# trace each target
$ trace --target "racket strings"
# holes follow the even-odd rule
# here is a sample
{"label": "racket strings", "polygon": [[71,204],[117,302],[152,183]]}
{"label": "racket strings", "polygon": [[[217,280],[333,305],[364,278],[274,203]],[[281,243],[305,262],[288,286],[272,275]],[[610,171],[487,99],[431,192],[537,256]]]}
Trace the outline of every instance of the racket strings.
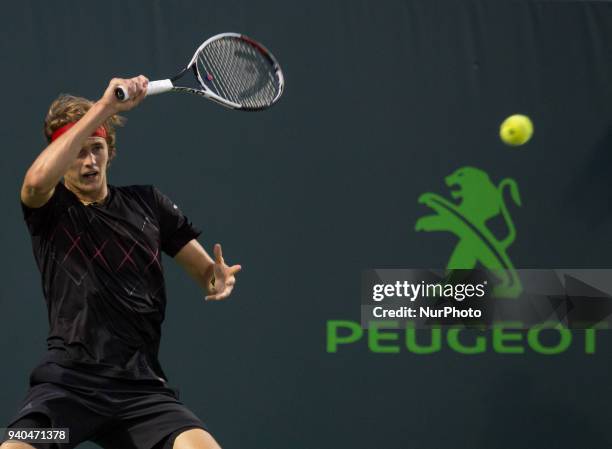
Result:
{"label": "racket strings", "polygon": [[216,94],[233,102],[253,109],[269,106],[277,98],[279,91],[279,84],[274,67],[271,63],[256,47],[238,38],[224,38],[212,42],[203,49],[198,56],[198,71],[204,83],[213,88]]}
{"label": "racket strings", "polygon": [[[217,51],[214,55],[211,54],[211,61],[216,61],[212,57],[216,55],[219,64],[211,64],[211,68],[217,68],[218,78],[221,84],[226,86],[225,89],[231,100],[238,103],[240,90],[240,78],[237,76],[232,76],[230,55],[228,50],[227,45],[217,45],[218,48],[227,51]],[[220,40],[216,43],[219,44]]]}
{"label": "racket strings", "polygon": [[203,73],[206,79],[214,89],[215,93],[231,101],[236,102],[237,99],[235,93],[235,89],[228,84],[231,80],[224,69],[223,65],[212,62],[210,58],[206,58],[203,52],[201,52],[198,59],[203,69],[199,73]]}
{"label": "racket strings", "polygon": [[[198,55],[198,60],[201,67],[204,67],[204,71],[206,80],[210,85],[213,89],[216,94],[224,98],[229,99],[233,101],[230,95],[230,91],[228,87],[222,82],[222,78],[217,76],[212,75],[212,71],[205,62],[202,54]],[[207,76],[210,75],[210,77]]]}
{"label": "racket strings", "polygon": [[[251,107],[257,106],[256,105],[245,93],[244,82],[239,75],[243,72],[242,67],[237,67],[230,54],[233,46],[222,41],[218,41],[211,45],[207,54],[203,55],[213,79],[216,79],[221,91],[225,92],[228,97],[231,101]],[[232,76],[233,74],[239,76]]]}

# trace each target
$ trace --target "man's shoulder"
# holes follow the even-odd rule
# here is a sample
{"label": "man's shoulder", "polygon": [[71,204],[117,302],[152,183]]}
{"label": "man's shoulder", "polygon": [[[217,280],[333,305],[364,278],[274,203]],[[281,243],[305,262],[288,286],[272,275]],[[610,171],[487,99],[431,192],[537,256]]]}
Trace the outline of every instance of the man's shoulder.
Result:
{"label": "man's shoulder", "polygon": [[154,186],[150,184],[130,184],[132,185],[124,186],[117,186],[113,185],[112,187],[118,190],[120,190],[124,192],[135,192],[152,191],[150,190],[154,188]]}
{"label": "man's shoulder", "polygon": [[141,193],[149,194],[153,191],[154,187],[153,185],[142,184],[142,185],[138,184],[138,185],[113,186],[116,190],[122,193],[129,194],[133,193],[137,193],[143,194]]}
{"label": "man's shoulder", "polygon": [[129,202],[132,201],[136,201],[140,202],[143,201],[149,204],[153,204],[155,201],[154,190],[154,186],[150,185],[126,185],[122,186],[111,186],[115,190],[115,194],[121,197]]}
{"label": "man's shoulder", "polygon": [[131,185],[126,185],[118,186],[114,185],[113,187],[117,189],[132,191],[135,190],[149,190],[153,188],[154,188],[154,186],[150,184],[133,184]]}
{"label": "man's shoulder", "polygon": [[28,211],[45,210],[50,208],[61,201],[71,197],[69,196],[74,195],[66,188],[62,182],[58,182],[58,184],[53,188],[53,192],[51,196],[42,204],[38,206],[33,206],[28,204],[23,201],[23,198],[20,198],[20,203],[22,208],[24,212]]}

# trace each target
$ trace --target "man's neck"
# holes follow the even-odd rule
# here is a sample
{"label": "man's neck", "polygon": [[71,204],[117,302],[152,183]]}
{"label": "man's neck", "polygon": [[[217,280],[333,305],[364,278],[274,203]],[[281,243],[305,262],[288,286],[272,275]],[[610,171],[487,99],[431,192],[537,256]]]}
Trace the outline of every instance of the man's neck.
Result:
{"label": "man's neck", "polygon": [[108,188],[106,183],[104,183],[99,191],[90,193],[86,193],[79,190],[75,188],[67,183],[65,183],[66,188],[75,194],[81,203],[88,205],[94,203],[103,203],[106,198],[108,194]]}

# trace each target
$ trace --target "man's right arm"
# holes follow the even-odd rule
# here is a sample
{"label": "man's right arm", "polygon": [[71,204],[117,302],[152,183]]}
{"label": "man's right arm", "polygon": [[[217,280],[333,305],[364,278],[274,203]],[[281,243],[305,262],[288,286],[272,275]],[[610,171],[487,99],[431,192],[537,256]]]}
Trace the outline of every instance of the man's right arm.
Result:
{"label": "man's right arm", "polygon": [[[42,207],[52,197],[55,188],[79,153],[86,139],[112,115],[132,109],[145,97],[148,81],[144,76],[128,79],[112,79],[104,94],[75,125],[47,146],[36,159],[26,173],[21,190],[21,201],[30,208]],[[129,100],[121,102],[116,99],[114,92],[118,84],[127,88],[130,96]]]}

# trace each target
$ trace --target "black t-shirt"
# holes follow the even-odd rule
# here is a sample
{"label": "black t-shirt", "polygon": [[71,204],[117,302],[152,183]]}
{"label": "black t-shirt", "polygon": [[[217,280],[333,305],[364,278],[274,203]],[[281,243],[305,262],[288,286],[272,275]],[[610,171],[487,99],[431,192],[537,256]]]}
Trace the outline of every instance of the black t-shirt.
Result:
{"label": "black t-shirt", "polygon": [[187,243],[200,234],[172,201],[152,186],[108,186],[109,192],[103,203],[84,206],[74,194],[59,182],[51,199],[41,208],[29,208],[22,203],[24,217],[31,235],[33,250],[42,278],[43,293],[47,304],[50,329],[47,341],[48,349],[45,359],[67,367],[85,370],[112,377],[162,380],[166,378],[157,358],[166,303],[165,286],[160,252],[173,256]]}

